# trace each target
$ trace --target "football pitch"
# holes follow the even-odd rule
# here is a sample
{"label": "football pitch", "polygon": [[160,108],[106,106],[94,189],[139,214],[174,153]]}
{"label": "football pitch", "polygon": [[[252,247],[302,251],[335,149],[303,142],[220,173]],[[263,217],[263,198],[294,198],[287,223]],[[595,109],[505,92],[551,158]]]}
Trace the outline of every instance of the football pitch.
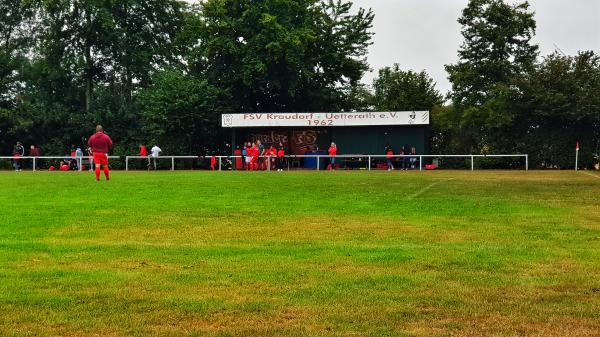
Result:
{"label": "football pitch", "polygon": [[113,173],[111,181],[96,183],[91,173],[0,172],[0,336],[558,336],[600,336],[600,175],[587,172],[494,171],[478,172],[455,171],[423,172],[338,172],[220,172]]}

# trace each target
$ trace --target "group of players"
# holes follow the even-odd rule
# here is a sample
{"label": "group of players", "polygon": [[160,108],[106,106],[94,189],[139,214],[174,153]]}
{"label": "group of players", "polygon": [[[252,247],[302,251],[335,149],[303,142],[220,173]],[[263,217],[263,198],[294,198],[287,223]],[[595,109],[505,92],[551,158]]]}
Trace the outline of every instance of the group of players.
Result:
{"label": "group of players", "polygon": [[[245,170],[251,171],[262,170],[277,168],[277,171],[283,171],[285,164],[285,152],[284,145],[280,142],[276,148],[273,144],[269,148],[265,148],[259,139],[258,141],[245,143],[242,153],[242,156]],[[335,171],[335,158],[337,155],[337,145],[332,142],[328,152],[330,162],[328,168]]]}
{"label": "group of players", "polygon": [[249,171],[263,170],[268,169],[277,168],[277,171],[283,171],[285,163],[285,150],[283,144],[279,143],[277,148],[272,145],[268,148],[266,150],[259,139],[255,142],[247,142],[242,152],[245,169]]}

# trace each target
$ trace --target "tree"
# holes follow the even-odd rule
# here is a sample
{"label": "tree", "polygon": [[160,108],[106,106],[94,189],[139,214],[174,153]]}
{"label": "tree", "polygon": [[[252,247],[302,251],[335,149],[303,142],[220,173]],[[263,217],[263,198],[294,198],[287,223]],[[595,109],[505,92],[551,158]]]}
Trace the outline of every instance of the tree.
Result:
{"label": "tree", "polygon": [[349,84],[358,82],[368,67],[365,58],[372,34],[370,30],[373,18],[373,12],[362,9],[351,15],[352,3],[340,0],[335,1],[301,0],[208,0],[202,5],[201,18],[204,22],[199,37],[200,44],[194,54],[196,58],[191,61],[193,73],[207,78],[210,83],[231,93],[238,111],[302,111],[328,109],[333,106],[338,106],[343,98],[341,88]]}
{"label": "tree", "polygon": [[[31,140],[45,147],[58,150],[73,142],[79,144],[97,122],[104,124],[113,134],[117,143],[131,142],[140,129],[138,107],[135,101],[135,93],[150,85],[153,74],[180,61],[177,37],[182,28],[186,5],[176,0],[134,0],[112,1],[78,0],[43,0],[39,1],[21,1],[31,13],[23,11],[24,21],[12,31],[21,32],[25,43],[23,55],[27,54],[26,62],[21,63],[20,82],[11,78],[11,83],[19,83],[18,90],[11,91],[0,86],[0,96],[9,95],[20,98],[12,111],[19,116],[9,116],[5,111],[0,124],[14,125],[0,137],[25,139],[26,135],[34,130],[37,138]],[[20,8],[15,4],[11,8]]]}
{"label": "tree", "polygon": [[8,0],[0,2],[0,21],[0,108],[14,107],[16,96],[22,84],[22,68],[26,66],[27,62],[26,55],[30,41],[28,31],[33,29],[34,8],[29,1],[17,0]]}
{"label": "tree", "polygon": [[12,144],[10,138],[18,135],[21,128],[21,122],[26,122],[15,110],[17,104],[20,99],[19,94],[24,84],[24,77],[23,70],[28,67],[27,54],[31,40],[28,32],[34,29],[34,8],[29,1],[19,0],[5,0],[0,3],[0,37],[0,150],[8,152]]}
{"label": "tree", "polygon": [[527,2],[508,4],[503,0],[470,0],[458,22],[463,26],[462,31],[464,42],[458,52],[459,60],[457,64],[446,66],[453,89],[451,97],[457,113],[462,115],[461,127],[465,133],[470,134],[478,149],[493,147],[493,143],[498,137],[497,131],[512,122],[514,115],[506,106],[514,80],[532,70],[536,60],[538,47],[531,43],[536,27],[536,22]]}
{"label": "tree", "polygon": [[510,130],[511,134],[516,135],[515,141],[520,151],[531,154],[532,164],[541,167],[572,168],[574,163],[574,150],[576,142],[581,142],[581,165],[591,167],[594,155],[600,146],[600,66],[600,57],[592,51],[582,52],[575,56],[563,56],[556,53],[548,56],[531,73],[517,80],[511,99],[511,109],[518,112],[517,116]]}
{"label": "tree", "polygon": [[202,80],[171,70],[158,73],[154,78],[152,86],[142,91],[139,95],[143,133],[139,135],[139,141],[146,143],[159,143],[164,151],[174,153],[198,153],[206,148],[215,146],[215,140],[219,138],[219,129],[220,114],[231,112],[226,107],[226,102],[229,98],[223,91],[208,84],[206,80]]}
{"label": "tree", "polygon": [[430,110],[435,106],[443,103],[443,97],[435,88],[435,83],[431,77],[424,71],[417,73],[413,71],[402,71],[397,63],[392,67],[386,67],[379,70],[379,75],[374,81],[375,96],[374,97],[374,105],[378,111],[415,111]]}
{"label": "tree", "polygon": [[356,83],[354,84],[350,84],[342,89],[342,98],[340,106],[336,109],[332,109],[332,111],[351,111],[358,112],[373,111],[375,110],[374,101],[374,96],[372,91],[367,85],[360,83]]}

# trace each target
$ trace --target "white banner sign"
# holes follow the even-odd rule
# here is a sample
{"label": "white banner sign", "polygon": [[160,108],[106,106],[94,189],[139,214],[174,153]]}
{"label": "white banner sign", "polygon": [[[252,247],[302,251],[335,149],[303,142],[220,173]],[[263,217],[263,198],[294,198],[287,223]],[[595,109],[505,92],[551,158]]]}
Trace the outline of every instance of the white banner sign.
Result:
{"label": "white banner sign", "polygon": [[409,111],[407,112],[367,112],[345,113],[259,113],[237,114],[222,114],[222,127],[226,128],[247,127],[331,127],[354,126],[386,126],[409,125],[429,125],[429,111]]}

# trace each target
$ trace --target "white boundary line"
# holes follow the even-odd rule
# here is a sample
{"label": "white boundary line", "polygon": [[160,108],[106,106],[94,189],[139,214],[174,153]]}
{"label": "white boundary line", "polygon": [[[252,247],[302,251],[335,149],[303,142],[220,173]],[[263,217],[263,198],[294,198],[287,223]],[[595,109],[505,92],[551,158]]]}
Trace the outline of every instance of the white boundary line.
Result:
{"label": "white boundary line", "polygon": [[591,176],[595,178],[600,179],[600,176],[587,172],[583,171],[579,171],[587,175]]}
{"label": "white boundary line", "polygon": [[419,191],[407,197],[407,200],[411,200],[415,198],[420,196],[431,189],[432,188],[439,184],[443,182],[448,182],[454,180],[454,178],[450,178],[450,179],[436,181],[423,188]]}

